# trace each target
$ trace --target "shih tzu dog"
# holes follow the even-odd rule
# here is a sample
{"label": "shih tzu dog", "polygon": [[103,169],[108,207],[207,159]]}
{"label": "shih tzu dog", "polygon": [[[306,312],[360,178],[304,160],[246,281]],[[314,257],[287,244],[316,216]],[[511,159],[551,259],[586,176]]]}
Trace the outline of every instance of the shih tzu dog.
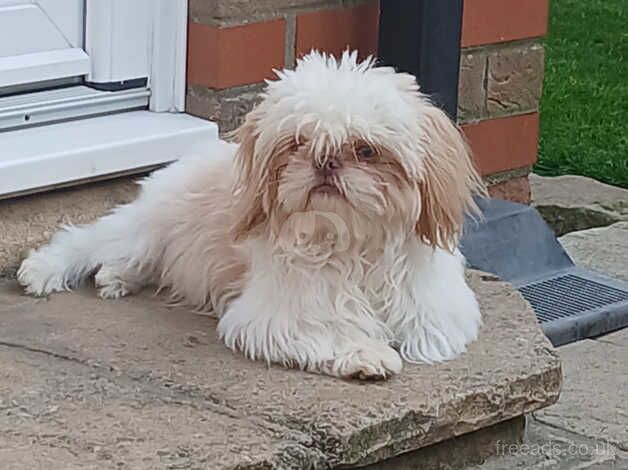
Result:
{"label": "shih tzu dog", "polygon": [[296,69],[277,72],[278,80],[269,81],[261,103],[250,113],[236,133],[237,144],[217,140],[198,157],[182,159],[145,179],[139,198],[88,226],[68,226],[53,237],[50,244],[30,253],[19,269],[18,279],[29,294],[40,295],[71,289],[93,273],[100,298],[119,298],[150,284],[166,289],[177,302],[217,315],[219,336],[228,347],[254,359],[341,377],[385,378],[402,371],[402,360],[428,363],[450,359],[464,352],[467,344],[476,338],[481,320],[478,304],[464,277],[464,259],[456,248],[465,212],[476,209],[471,195],[485,191],[459,129],[420,92],[413,76],[375,65],[372,59],[359,62],[356,53],[344,53],[340,60],[314,51],[298,62]]}

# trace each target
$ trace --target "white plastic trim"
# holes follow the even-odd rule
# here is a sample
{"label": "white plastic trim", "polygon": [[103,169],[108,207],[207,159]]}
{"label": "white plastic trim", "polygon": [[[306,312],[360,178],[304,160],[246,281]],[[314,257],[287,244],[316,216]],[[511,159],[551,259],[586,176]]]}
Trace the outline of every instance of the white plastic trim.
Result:
{"label": "white plastic trim", "polygon": [[40,7],[57,27],[72,47],[84,48],[84,39],[83,35],[84,31],[84,0],[35,0]]}
{"label": "white plastic trim", "polygon": [[92,59],[92,68],[86,79],[91,82],[102,83],[117,82],[139,78],[147,77],[149,73],[149,66],[150,24],[152,20],[152,12],[156,5],[150,0],[86,0],[86,28],[85,46],[88,54]]}
{"label": "white plastic trim", "polygon": [[86,9],[86,49],[92,60],[91,70],[87,77],[87,81],[101,83],[116,82],[138,78],[148,77],[151,91],[150,110],[157,112],[183,112],[185,108],[185,88],[187,29],[187,0],[87,0]]}
{"label": "white plastic trim", "polygon": [[152,41],[152,55],[150,79],[149,85],[151,89],[150,110],[158,112],[183,112],[185,108],[185,98],[187,31],[187,0],[154,0],[153,4]]}
{"label": "white plastic trim", "polygon": [[4,130],[43,124],[51,122],[60,121],[132,109],[141,109],[147,106],[150,92],[143,88],[139,88],[115,92],[100,91],[83,86],[68,87],[10,96],[0,97],[0,132]]}
{"label": "white plastic trim", "polygon": [[147,111],[129,112],[18,130],[0,134],[0,196],[4,196],[52,187],[74,181],[96,178],[173,161],[188,155],[202,152],[207,142],[218,138],[217,126],[213,123],[184,114],[158,113]]}
{"label": "white plastic trim", "polygon": [[0,57],[0,87],[11,86],[25,83],[56,79],[86,74],[90,68],[90,60],[83,50],[78,48],[72,48],[26,54],[15,56]]}

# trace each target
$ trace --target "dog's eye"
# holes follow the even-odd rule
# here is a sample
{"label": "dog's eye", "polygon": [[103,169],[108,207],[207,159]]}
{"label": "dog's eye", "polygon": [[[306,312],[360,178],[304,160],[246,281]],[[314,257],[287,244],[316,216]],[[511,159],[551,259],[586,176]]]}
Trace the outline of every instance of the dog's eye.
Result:
{"label": "dog's eye", "polygon": [[367,145],[362,145],[356,148],[356,154],[360,159],[364,160],[368,160],[371,159],[376,156],[376,154],[375,150],[371,147]]}

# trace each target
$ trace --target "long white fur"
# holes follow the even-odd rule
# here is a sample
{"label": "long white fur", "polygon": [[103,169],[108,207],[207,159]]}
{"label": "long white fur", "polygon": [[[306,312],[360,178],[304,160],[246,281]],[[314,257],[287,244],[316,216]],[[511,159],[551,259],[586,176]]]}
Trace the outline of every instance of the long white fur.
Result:
{"label": "long white fur", "polygon": [[[408,188],[380,187],[356,166],[339,181],[347,201],[318,198],[308,206],[305,201],[308,165],[296,162],[287,168],[276,195],[276,210],[268,214],[267,229],[252,229],[243,240],[235,240],[232,231],[248,187],[236,186],[242,167],[234,164],[244,150],[237,145],[217,140],[200,156],[183,159],[155,173],[142,182],[142,192],[136,201],[118,208],[92,225],[64,227],[47,245],[31,253],[19,269],[18,278],[29,294],[42,295],[73,288],[93,272],[101,298],[114,298],[132,293],[151,283],[168,290],[173,299],[200,310],[213,311],[219,318],[218,333],[227,346],[251,358],[339,376],[384,377],[400,372],[403,360],[428,363],[450,359],[464,352],[467,344],[476,338],[481,321],[478,305],[464,278],[464,259],[456,249],[452,252],[421,240],[414,229],[422,206],[416,181],[425,176],[423,162],[431,144],[421,120],[431,105],[420,95],[412,77],[384,68],[373,68],[371,61],[359,63],[354,54],[345,54],[340,61],[314,52],[301,61],[295,71],[279,71],[279,80],[270,83],[263,102],[251,116],[256,121],[254,171],[272,159],[270,150],[279,137],[287,135],[309,139],[315,160],[355,137],[384,145],[395,155],[410,181]],[[321,221],[336,230],[335,238],[316,243],[299,237],[316,235]],[[283,223],[279,231],[271,229],[273,217]]]}

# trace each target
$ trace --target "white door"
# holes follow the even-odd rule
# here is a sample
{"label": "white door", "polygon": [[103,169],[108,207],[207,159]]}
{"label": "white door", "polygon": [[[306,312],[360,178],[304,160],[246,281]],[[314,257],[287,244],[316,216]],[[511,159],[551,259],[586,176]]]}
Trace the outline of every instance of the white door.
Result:
{"label": "white door", "polygon": [[0,198],[138,171],[142,171],[199,151],[218,136],[216,124],[184,114],[187,13],[187,0],[0,0]]}
{"label": "white door", "polygon": [[0,0],[0,95],[5,95],[16,89],[25,89],[31,84],[82,76],[90,72],[90,60],[84,49],[84,0]]}

